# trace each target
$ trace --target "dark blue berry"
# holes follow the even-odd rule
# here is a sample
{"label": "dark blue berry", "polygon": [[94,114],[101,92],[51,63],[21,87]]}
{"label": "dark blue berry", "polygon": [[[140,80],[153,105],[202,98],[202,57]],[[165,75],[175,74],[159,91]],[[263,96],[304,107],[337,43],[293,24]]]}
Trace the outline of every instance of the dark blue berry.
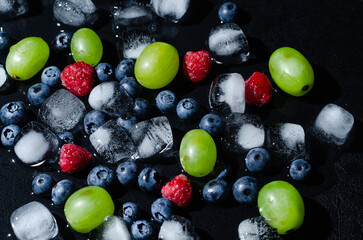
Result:
{"label": "dark blue berry", "polygon": [[224,180],[220,179],[213,179],[206,184],[203,189],[203,197],[207,202],[218,203],[216,202],[221,202],[227,199],[228,196],[230,191],[230,187],[228,183]]}
{"label": "dark blue berry", "polygon": [[70,132],[62,132],[64,133],[60,133],[58,136],[62,141],[63,144],[67,144],[75,142],[74,141],[74,135]]}
{"label": "dark blue berry", "polygon": [[154,220],[160,223],[162,223],[164,220],[169,218],[172,214],[173,213],[172,208],[172,203],[169,199],[165,198],[158,198],[152,203],[151,208],[151,213]]}
{"label": "dark blue berry", "polygon": [[246,156],[245,161],[247,169],[252,172],[259,172],[265,170],[268,166],[270,162],[270,155],[268,151],[266,149],[262,148],[254,148],[250,150],[249,151]]}
{"label": "dark blue berry", "polygon": [[136,220],[131,226],[131,232],[134,240],[143,240],[150,239],[152,238],[154,234],[154,230],[150,222],[146,220]]}
{"label": "dark blue berry", "polygon": [[118,166],[116,170],[116,174],[118,179],[121,184],[125,186],[129,186],[136,183],[138,175],[137,176],[138,171],[136,163],[128,161],[121,163]]}
{"label": "dark blue berry", "polygon": [[66,179],[59,181],[52,189],[52,194],[51,192],[52,197],[52,201],[53,201],[55,205],[63,205],[71,194],[73,193],[74,189],[74,185],[72,181],[67,179]]}
{"label": "dark blue berry", "polygon": [[146,119],[150,116],[152,108],[148,101],[145,99],[141,98],[137,98],[136,100],[135,98],[134,109],[134,113],[137,119],[141,120],[145,120]]}
{"label": "dark blue berry", "polygon": [[134,77],[124,77],[120,82],[120,88],[124,88],[120,90],[124,90],[123,89],[132,97],[135,98],[140,97],[142,93],[142,89],[140,85],[139,85]]}
{"label": "dark blue berry", "polygon": [[113,81],[115,77],[115,75],[114,71],[112,67],[109,63],[103,63],[105,62],[101,63],[100,63],[95,66],[95,70],[98,78],[100,82]]}
{"label": "dark blue berry", "polygon": [[127,131],[125,132],[129,132],[130,128],[135,124],[136,124],[137,120],[135,116],[127,115],[129,114],[125,114],[117,118],[116,123],[117,121],[117,124],[124,128]]}
{"label": "dark blue berry", "polygon": [[222,133],[224,124],[222,119],[219,115],[210,113],[205,115],[204,115],[199,124],[199,128],[207,132],[212,136],[218,136]]}
{"label": "dark blue berry", "polygon": [[12,124],[3,128],[1,132],[1,141],[4,147],[10,147],[14,146],[15,137],[17,136],[20,131],[20,130],[19,126]]}
{"label": "dark blue berry", "polygon": [[32,189],[35,195],[41,195],[46,194],[51,192],[53,186],[53,182],[54,184],[52,177],[48,174],[44,173],[40,173],[42,174],[39,174],[33,179],[32,184]]}
{"label": "dark blue berry", "polygon": [[134,68],[134,64],[135,64],[133,60],[131,59],[123,59],[118,65],[115,70],[115,75],[117,80],[120,81],[126,77],[131,77],[133,76]]}
{"label": "dark blue berry", "polygon": [[255,202],[257,197],[258,191],[258,185],[257,180],[253,177],[248,176],[244,176],[244,177],[239,178],[234,184],[232,188],[233,195],[236,201],[240,203],[249,204],[251,204]]}
{"label": "dark blue berry", "polygon": [[9,44],[10,38],[7,32],[1,31],[0,32],[0,51],[1,51],[7,48]]}
{"label": "dark blue berry", "polygon": [[61,73],[58,67],[54,66],[49,66],[43,70],[41,77],[41,82],[51,87],[57,86],[60,82],[60,75]]}
{"label": "dark blue berry", "polygon": [[296,160],[295,160],[291,163],[289,173],[290,171],[290,175],[294,180],[301,181],[306,180],[306,179],[309,174],[311,170],[311,166],[306,160],[302,159],[298,159]]}
{"label": "dark blue berry", "polygon": [[232,175],[232,171],[230,167],[225,167],[218,175],[216,179],[220,180],[224,180],[227,181],[231,179]]}
{"label": "dark blue berry", "polygon": [[139,214],[139,206],[132,202],[127,202],[123,204],[122,208],[122,212],[123,218],[126,222],[129,226],[130,225],[135,221]]}
{"label": "dark blue berry", "polygon": [[20,125],[26,121],[27,119],[26,113],[26,109],[24,103],[20,101],[16,101],[18,102],[10,102],[2,106],[1,110],[0,111],[0,118],[3,124],[6,125],[14,124],[16,125]]}
{"label": "dark blue berry", "polygon": [[87,134],[89,135],[96,131],[99,127],[103,125],[109,118],[107,114],[103,112],[97,110],[93,110],[89,112],[88,112],[84,118],[84,129],[86,133]]}
{"label": "dark blue berry", "polygon": [[51,92],[49,86],[43,83],[39,83],[32,85],[28,90],[27,94],[27,98],[30,103],[35,106],[38,107],[50,96]]}
{"label": "dark blue berry", "polygon": [[185,120],[192,118],[196,113],[198,109],[198,107],[197,103],[194,99],[190,98],[187,98],[183,99],[177,104],[176,111],[177,114],[180,119]]}
{"label": "dark blue berry", "polygon": [[115,174],[113,170],[106,166],[101,166],[101,165],[93,168],[88,175],[87,180],[87,184],[90,186],[97,186],[107,189],[105,188],[111,187],[114,182],[115,182],[116,178]]}
{"label": "dark blue berry", "polygon": [[147,167],[142,170],[138,177],[138,184],[141,189],[142,190],[146,192],[156,192],[160,191],[162,184],[162,179],[159,173],[155,169]]}
{"label": "dark blue berry", "polygon": [[65,32],[61,32],[55,37],[52,43],[54,47],[55,50],[60,51],[64,51],[68,49],[69,49],[71,41],[71,35]]}
{"label": "dark blue berry", "polygon": [[220,6],[218,13],[219,19],[224,23],[229,23],[234,22],[235,19],[237,14],[237,7],[235,3],[231,2],[226,2]]}
{"label": "dark blue berry", "polygon": [[166,90],[162,91],[157,95],[157,96],[155,100],[156,105],[159,110],[164,113],[168,113],[175,112],[177,103],[177,99],[175,94],[172,91]]}

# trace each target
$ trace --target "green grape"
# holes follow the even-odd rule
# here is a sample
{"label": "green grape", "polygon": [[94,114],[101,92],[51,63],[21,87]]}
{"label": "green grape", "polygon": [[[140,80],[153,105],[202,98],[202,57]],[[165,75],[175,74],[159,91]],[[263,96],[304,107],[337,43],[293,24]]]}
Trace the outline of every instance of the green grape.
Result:
{"label": "green grape", "polygon": [[202,177],[207,175],[213,171],[216,161],[217,155],[217,151],[215,143],[213,139],[206,131],[199,129],[195,129],[186,133],[182,140],[179,152],[181,164],[185,171],[192,176],[197,177]]}
{"label": "green grape", "polygon": [[176,48],[169,44],[162,42],[154,42],[146,47],[142,52],[136,61],[134,70],[135,76],[139,83],[146,88],[153,89],[158,89],[163,87],[169,84],[175,77],[178,71],[179,67],[179,56]]}
{"label": "green grape", "polygon": [[67,200],[65,204],[64,211],[67,220],[72,228],[76,231],[82,233],[87,233],[91,231],[100,225],[103,221],[106,216],[113,215],[115,207],[111,197],[108,192],[104,189],[100,187],[93,186],[89,186],[81,189],[73,193]]}
{"label": "green grape", "polygon": [[103,47],[102,42],[97,33],[92,30],[88,28],[82,28],[75,32],[71,40],[71,50],[73,57],[75,61],[82,61],[89,64],[93,66],[97,65],[100,61],[102,57],[103,53]]}
{"label": "green grape", "polygon": [[260,215],[268,219],[265,221],[272,227],[277,229],[279,234],[284,234],[289,233],[299,228],[303,222],[305,213],[305,210],[303,200],[300,194],[296,188],[288,182],[282,181],[274,181],[267,184],[259,191],[258,198],[258,204]]}
{"label": "green grape", "polygon": [[47,61],[49,57],[50,50],[48,45],[42,38],[38,37],[29,37],[23,39],[16,44],[11,47],[6,59],[6,69],[8,73],[13,79],[18,80],[28,80],[36,74],[43,68]]}
{"label": "green grape", "polygon": [[287,93],[293,96],[302,96],[309,92],[312,88],[314,83],[314,73],[312,68],[310,64],[307,60],[301,53],[294,49],[289,47],[283,47],[276,50],[271,56],[269,60],[269,69],[272,77],[275,82],[278,86],[280,88]]}

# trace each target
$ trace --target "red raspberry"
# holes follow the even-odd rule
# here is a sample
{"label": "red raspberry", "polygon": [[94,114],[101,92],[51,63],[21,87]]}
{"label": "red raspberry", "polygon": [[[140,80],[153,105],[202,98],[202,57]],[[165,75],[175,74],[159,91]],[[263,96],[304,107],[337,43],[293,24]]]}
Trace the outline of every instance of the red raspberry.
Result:
{"label": "red raspberry", "polygon": [[93,87],[94,75],[94,70],[92,66],[82,61],[79,61],[75,63],[67,66],[62,72],[60,76],[63,86],[69,91],[77,96],[81,97],[84,96],[88,95],[91,91]]}
{"label": "red raspberry", "polygon": [[259,72],[254,72],[251,77],[247,80],[245,82],[245,99],[247,104],[254,104],[258,106],[261,106],[266,104],[270,99],[272,95],[272,85],[268,78],[263,74]]}
{"label": "red raspberry", "polygon": [[183,61],[183,66],[184,74],[187,78],[189,80],[193,82],[199,82],[205,78],[208,74],[212,66],[212,61],[211,56],[208,52],[204,50],[201,50],[197,52],[192,52],[190,51],[185,54]]}
{"label": "red raspberry", "polygon": [[181,174],[177,176],[174,179],[163,186],[161,191],[162,195],[164,198],[168,198],[172,203],[179,207],[185,207],[189,205],[191,201],[192,197],[192,184],[191,186],[190,181],[185,175]]}
{"label": "red raspberry", "polygon": [[59,164],[61,169],[63,172],[72,173],[82,170],[85,166],[87,166],[90,161],[92,154],[83,148],[77,145],[73,144],[64,144],[61,149]]}

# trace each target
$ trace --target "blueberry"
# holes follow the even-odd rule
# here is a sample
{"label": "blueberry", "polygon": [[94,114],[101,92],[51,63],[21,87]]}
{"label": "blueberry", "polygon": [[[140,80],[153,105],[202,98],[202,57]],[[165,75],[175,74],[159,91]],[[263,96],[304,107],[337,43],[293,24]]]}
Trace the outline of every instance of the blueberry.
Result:
{"label": "blueberry", "polygon": [[290,175],[294,180],[301,181],[306,180],[306,179],[309,174],[311,170],[311,166],[306,160],[302,159],[298,159],[296,160],[295,160],[291,163],[289,173],[290,171]]}
{"label": "blueberry", "polygon": [[130,128],[135,124],[136,124],[137,120],[135,116],[131,116],[127,114],[124,114],[117,118],[116,123],[117,121],[117,124],[124,128],[127,131],[125,132],[129,132]]}
{"label": "blueberry", "polygon": [[55,50],[60,51],[60,52],[69,49],[71,41],[71,35],[65,32],[62,32],[57,35],[56,36],[53,41],[52,44],[53,45]]}
{"label": "blueberry", "polygon": [[27,96],[28,101],[33,105],[37,107],[39,107],[50,95],[51,94],[49,86],[43,83],[38,83],[33,85],[28,89]]}
{"label": "blueberry", "polygon": [[146,192],[156,192],[160,191],[162,184],[162,179],[159,173],[154,169],[149,167],[145,167],[141,172],[138,177],[138,182],[140,189]]}
{"label": "blueberry", "polygon": [[198,107],[197,103],[194,99],[190,98],[187,98],[183,99],[177,104],[176,111],[177,114],[180,119],[185,120],[192,118],[196,113],[198,109]]}
{"label": "blueberry", "polygon": [[123,204],[122,209],[122,214],[123,218],[126,222],[129,226],[130,225],[135,221],[139,214],[139,206],[132,202],[127,202]]}
{"label": "blueberry", "polygon": [[203,189],[203,197],[207,202],[218,203],[216,202],[221,202],[227,199],[228,196],[230,191],[230,187],[228,183],[224,180],[220,179],[213,179],[206,184]]}
{"label": "blueberry", "polygon": [[124,77],[120,82],[120,88],[123,88],[131,97],[136,98],[141,96],[142,92],[142,87],[139,85],[134,77]]}
{"label": "blueberry", "polygon": [[61,73],[58,67],[54,66],[49,66],[43,70],[41,77],[41,82],[51,87],[57,86],[60,82],[60,75]]}
{"label": "blueberry", "polygon": [[121,163],[120,163],[117,168],[116,170],[116,174],[119,181],[122,185],[129,186],[135,183],[136,183],[138,175],[137,176],[138,171],[136,163],[128,161],[125,162]]}
{"label": "blueberry", "polygon": [[107,189],[105,188],[111,187],[111,185],[115,182],[116,178],[115,174],[113,170],[106,166],[101,166],[101,165],[93,168],[88,175],[87,180],[87,184],[90,186],[97,186]]}
{"label": "blueberry", "polygon": [[7,32],[3,31],[0,31],[0,51],[1,51],[7,48],[9,44],[10,38]]}
{"label": "blueberry", "polygon": [[210,113],[205,115],[204,115],[199,124],[199,128],[207,132],[212,136],[218,136],[222,133],[224,124],[222,119],[219,115]]}
{"label": "blueberry", "polygon": [[169,218],[172,214],[173,213],[172,208],[172,203],[169,199],[165,198],[158,198],[152,203],[151,208],[151,213],[154,220],[160,223],[162,223],[164,220]]}
{"label": "blueberry", "polygon": [[168,113],[175,112],[177,103],[177,99],[175,94],[172,91],[166,90],[162,91],[157,95],[157,96],[155,100],[156,105],[159,110],[164,113]]}
{"label": "blueberry", "polygon": [[247,169],[252,172],[259,172],[265,170],[268,166],[270,162],[270,155],[268,151],[266,149],[262,148],[254,148],[250,150],[249,150],[246,156],[245,160]]}
{"label": "blueberry", "polygon": [[53,181],[52,177],[48,174],[44,173],[40,173],[33,179],[32,184],[32,189],[35,195],[41,195],[46,194],[51,192],[53,185],[54,182]]}
{"label": "blueberry", "polygon": [[64,133],[60,133],[58,136],[62,141],[63,144],[67,144],[75,142],[74,141],[74,137],[72,133],[70,132],[62,132]]}
{"label": "blueberry", "polygon": [[63,205],[71,194],[73,193],[74,189],[74,185],[72,181],[67,179],[66,179],[59,181],[52,189],[52,194],[51,192],[52,197],[52,201],[53,201],[55,205]]}
{"label": "blueberry", "polygon": [[19,126],[12,124],[3,128],[1,132],[1,141],[3,145],[3,146],[8,147],[13,147],[14,145],[15,138],[18,134],[20,131],[20,130]]}
{"label": "blueberry", "polygon": [[150,116],[152,108],[148,101],[145,99],[141,98],[137,98],[136,100],[135,98],[134,109],[134,113],[137,119],[141,120],[145,120],[146,119]]}
{"label": "blueberry", "polygon": [[231,2],[227,2],[223,4],[222,4],[219,9],[218,14],[220,20],[225,23],[229,23],[233,22],[236,17],[237,13],[237,7],[235,3]]}
{"label": "blueberry", "polygon": [[17,102],[10,102],[2,106],[1,110],[0,111],[0,118],[2,122],[4,125],[8,125],[13,124],[20,125],[26,121],[27,119],[25,104],[24,103],[20,101],[15,101]]}
{"label": "blueberry", "polygon": [[232,188],[233,195],[236,201],[240,203],[251,204],[255,202],[258,192],[258,187],[257,180],[253,177],[248,176],[244,176],[244,177],[239,178],[234,184]]}
{"label": "blueberry", "polygon": [[115,75],[114,71],[112,67],[109,63],[105,63],[104,62],[100,63],[95,66],[95,70],[98,78],[100,81],[100,82],[113,81],[115,77]]}
{"label": "blueberry", "polygon": [[231,171],[230,167],[227,167],[223,169],[218,175],[216,179],[221,180],[229,181],[227,180],[231,179],[232,175],[232,169]]}
{"label": "blueberry", "polygon": [[87,134],[89,135],[93,133],[94,132],[108,120],[108,115],[103,112],[97,110],[93,110],[89,112],[88,112],[84,118],[84,129],[86,133]]}
{"label": "blueberry", "polygon": [[133,60],[131,59],[123,59],[118,65],[115,70],[115,75],[117,80],[120,81],[126,77],[130,77],[133,76],[134,68],[134,64],[135,64]]}
{"label": "blueberry", "polygon": [[131,232],[134,240],[143,240],[150,239],[152,238],[154,234],[154,230],[150,222],[146,220],[136,220],[131,226]]}

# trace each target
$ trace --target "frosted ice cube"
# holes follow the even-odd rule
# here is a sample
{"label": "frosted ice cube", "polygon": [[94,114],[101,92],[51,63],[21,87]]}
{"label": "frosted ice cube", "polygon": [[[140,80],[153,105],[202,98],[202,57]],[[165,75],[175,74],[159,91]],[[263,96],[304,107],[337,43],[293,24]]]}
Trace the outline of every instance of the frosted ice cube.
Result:
{"label": "frosted ice cube", "polygon": [[36,201],[33,201],[22,206],[17,209],[11,214],[10,221],[11,225],[16,236],[20,240],[46,240],[54,238],[58,233],[58,226],[56,221],[51,212],[42,204]]}
{"label": "frosted ice cube", "polygon": [[148,158],[154,156],[155,154],[162,153],[166,151],[171,149],[173,145],[173,137],[171,127],[167,117],[161,116],[148,120],[137,123],[131,127],[130,132],[131,137],[137,147],[139,154],[141,158]]}
{"label": "frosted ice cube", "polygon": [[14,148],[15,153],[20,160],[24,163],[31,166],[38,166],[45,162],[45,161],[54,162],[58,159],[60,142],[58,137],[43,125],[37,122],[33,121],[24,126],[19,133],[16,138]]}
{"label": "frosted ice cube", "polygon": [[141,30],[132,30],[125,32],[122,37],[122,40],[119,41],[117,47],[123,58],[128,58],[137,59],[143,50],[150,44],[154,42],[155,42],[155,38],[151,35],[149,31]]}
{"label": "frosted ice cube", "polygon": [[70,25],[75,27],[79,27],[92,24],[98,20],[98,14],[97,9],[94,3],[90,0],[55,0],[53,8],[54,17],[59,21],[65,24]]}
{"label": "frosted ice cube", "polygon": [[74,95],[68,91],[64,89],[60,89],[55,92],[43,103],[39,109],[38,113],[38,117],[42,122],[50,127],[50,129],[56,133],[60,133],[62,132],[76,130],[82,126],[84,116],[87,112],[86,108],[82,101]]}
{"label": "frosted ice cube", "polygon": [[256,147],[263,147],[265,140],[265,132],[264,127],[260,118],[255,115],[249,114],[233,113],[228,115],[225,121],[226,125],[224,133],[223,141],[225,148],[233,152],[244,152]]}
{"label": "frosted ice cube", "polygon": [[177,22],[184,16],[188,9],[190,5],[190,0],[176,0],[178,1],[172,0],[151,0],[151,4],[156,14],[161,17],[176,23]]}
{"label": "frosted ice cube", "polygon": [[139,158],[136,148],[134,144],[128,134],[117,124],[115,120],[110,120],[104,124],[100,127],[93,133],[89,137],[91,143],[99,155],[104,158],[104,161],[111,163],[116,163],[124,159],[135,159]]}
{"label": "frosted ice cube", "polygon": [[103,240],[131,240],[131,236],[126,223],[125,220],[121,217],[111,215],[113,216],[107,216],[100,226],[96,228],[92,234],[92,239]]}
{"label": "frosted ice cube", "polygon": [[3,65],[1,63],[0,65],[0,92],[3,92],[9,89],[11,85],[11,81],[9,76],[6,71]]}
{"label": "frosted ice cube", "polygon": [[243,220],[239,225],[238,227],[238,231],[239,239],[242,240],[277,240],[281,239],[278,234],[276,230],[268,225],[265,221],[263,217],[259,216],[261,217],[257,217]]}
{"label": "frosted ice cube", "polygon": [[235,73],[226,73],[220,75],[214,79],[211,85],[209,93],[209,104],[211,109],[224,114],[228,114],[233,112],[242,113],[245,111],[245,84],[242,75]]}
{"label": "frosted ice cube", "polygon": [[211,52],[212,56],[217,63],[224,64],[238,64],[247,61],[250,55],[248,43],[247,39],[241,28],[237,24],[233,23],[226,23],[218,26],[212,29],[209,36],[208,41],[208,46]]}
{"label": "frosted ice cube", "polygon": [[121,91],[119,83],[115,81],[110,81],[108,82],[104,82],[100,84],[93,88],[89,96],[88,101],[90,105],[93,109],[98,110],[105,112],[111,116],[116,117],[120,116],[129,112],[133,109],[134,103],[133,99],[125,91]]}
{"label": "frosted ice cube", "polygon": [[343,145],[346,141],[349,135],[352,130],[354,123],[354,119],[353,115],[341,107],[337,105],[333,104],[327,104],[320,112],[316,118],[314,125],[315,129],[318,133],[319,137],[322,141],[327,143],[331,142],[339,146]]}
{"label": "frosted ice cube", "polygon": [[195,231],[193,226],[191,222],[183,217],[174,215],[168,219],[163,222],[160,228],[158,238],[162,240],[199,240],[199,238]]}
{"label": "frosted ice cube", "polygon": [[4,17],[5,18],[13,18],[18,16],[23,15],[29,12],[29,4],[27,0],[0,0],[0,19]]}

